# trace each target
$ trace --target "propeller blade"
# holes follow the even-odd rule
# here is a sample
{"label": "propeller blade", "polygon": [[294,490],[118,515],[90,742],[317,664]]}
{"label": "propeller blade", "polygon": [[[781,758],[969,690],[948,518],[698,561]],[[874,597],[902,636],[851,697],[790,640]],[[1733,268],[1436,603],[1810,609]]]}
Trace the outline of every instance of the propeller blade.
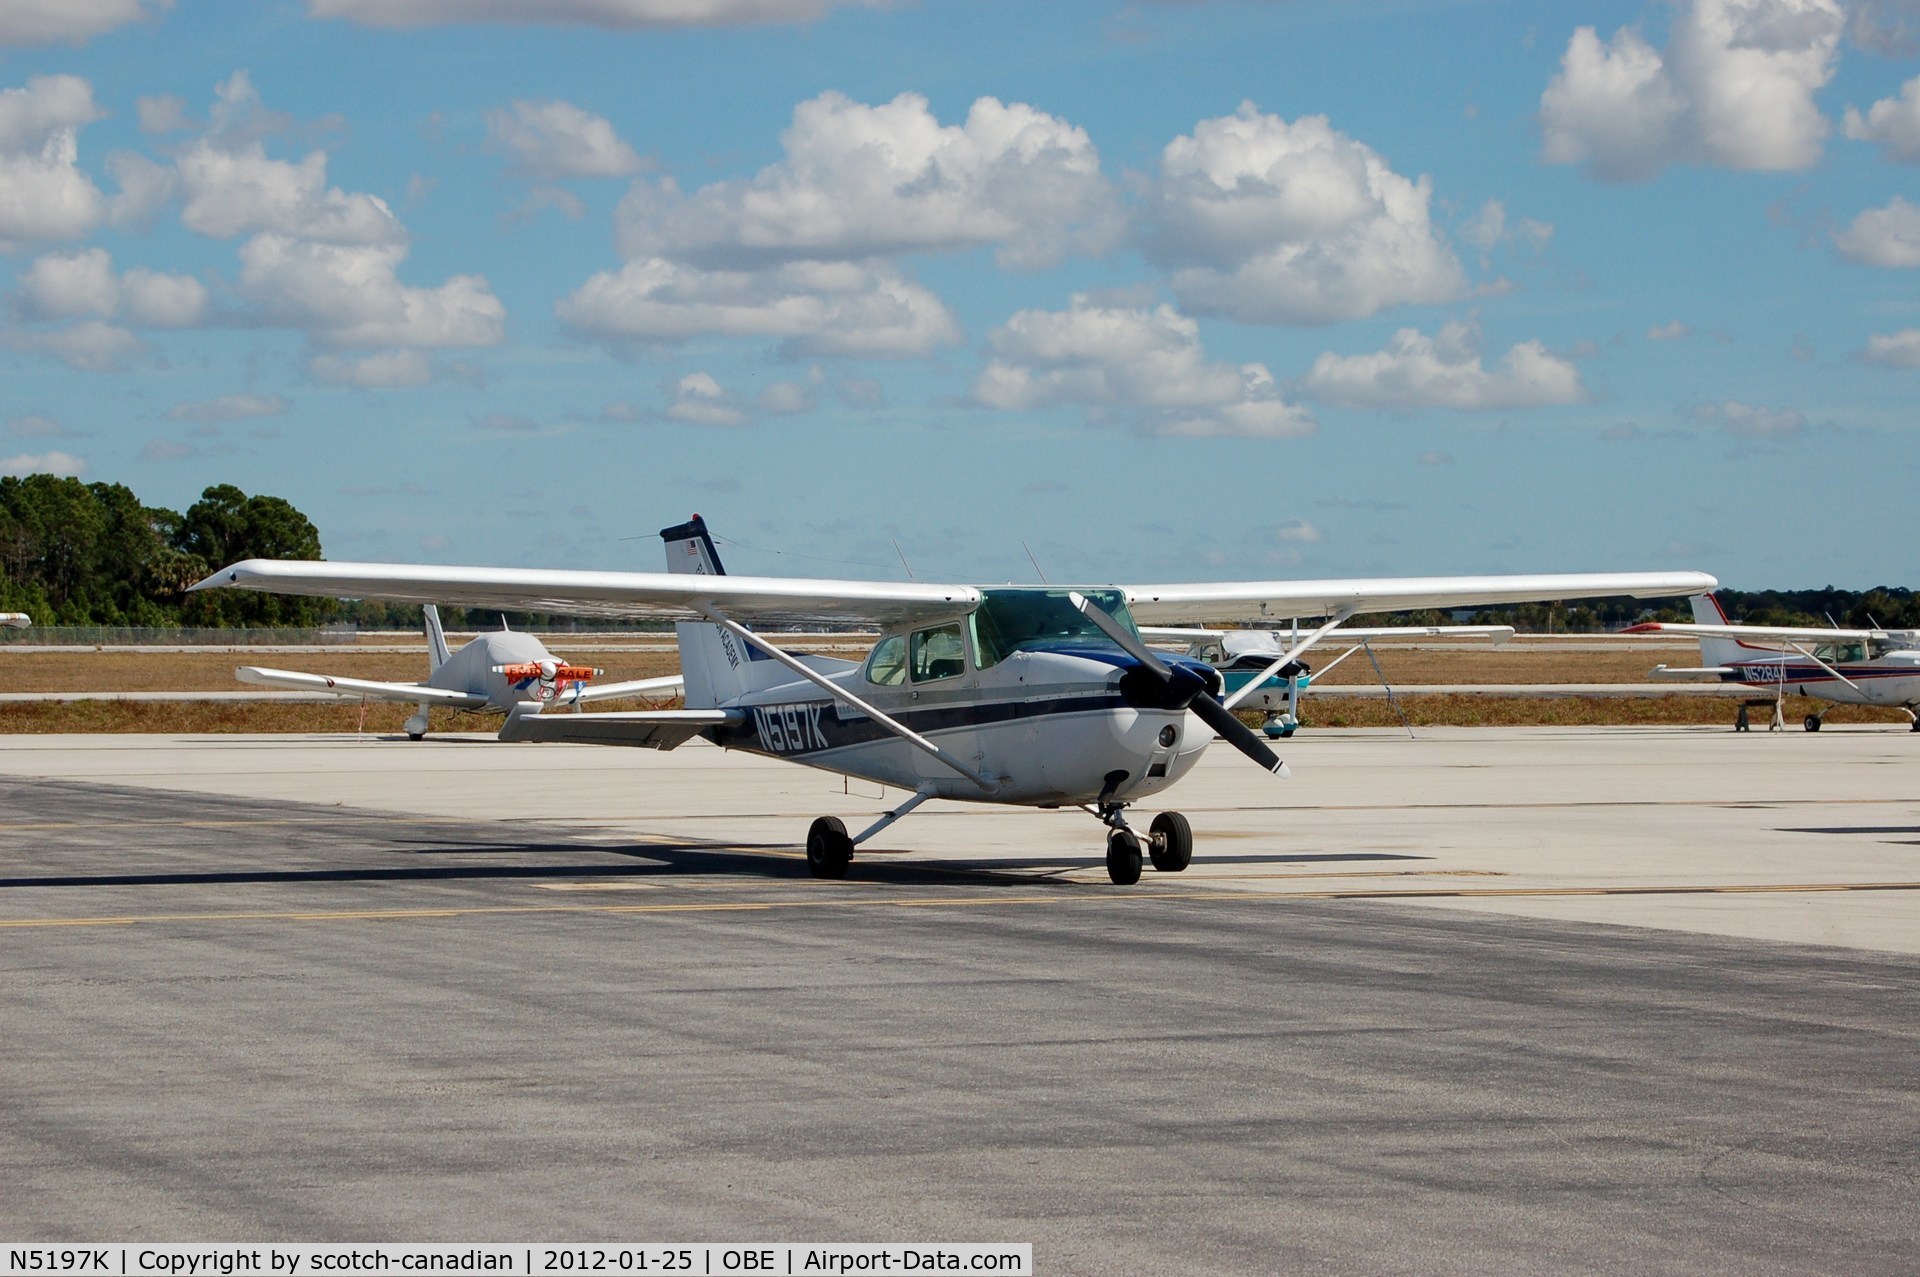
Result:
{"label": "propeller blade", "polygon": [[1073,606],[1079,610],[1121,648],[1164,681],[1170,681],[1174,678],[1171,669],[1135,635],[1104,610],[1077,592],[1069,592],[1069,598]]}
{"label": "propeller blade", "polygon": [[1209,695],[1203,693],[1193,698],[1188,707],[1218,734],[1265,770],[1283,778],[1289,775],[1284,763],[1255,732],[1239,720],[1233,712]]}

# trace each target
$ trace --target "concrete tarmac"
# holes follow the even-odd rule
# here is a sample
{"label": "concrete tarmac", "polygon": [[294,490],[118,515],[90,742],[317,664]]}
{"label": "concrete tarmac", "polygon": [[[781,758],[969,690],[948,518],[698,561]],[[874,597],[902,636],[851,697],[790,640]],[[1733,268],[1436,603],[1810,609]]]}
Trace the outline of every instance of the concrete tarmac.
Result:
{"label": "concrete tarmac", "polygon": [[1198,833],[1195,869],[1121,890],[1104,882],[1097,825],[1084,816],[931,805],[888,832],[845,884],[808,879],[796,847],[812,814],[879,809],[829,776],[693,746],[674,753],[341,738],[9,738],[0,742],[0,1233],[11,1239],[1032,1240],[1039,1273],[1911,1272],[1920,1234],[1915,1152],[1920,1148],[1920,876],[1910,734],[1860,728],[1775,735],[1664,729],[1313,733],[1285,743],[1296,781],[1271,781],[1222,748],[1173,793]]}

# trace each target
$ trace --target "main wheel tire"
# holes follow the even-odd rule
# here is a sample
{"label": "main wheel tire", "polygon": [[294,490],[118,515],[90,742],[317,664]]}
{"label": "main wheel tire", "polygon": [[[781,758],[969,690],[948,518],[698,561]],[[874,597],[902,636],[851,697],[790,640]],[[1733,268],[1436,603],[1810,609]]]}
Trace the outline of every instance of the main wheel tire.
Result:
{"label": "main wheel tire", "polygon": [[853,854],[853,843],[840,819],[833,817],[820,817],[813,822],[809,829],[806,846],[808,865],[814,877],[839,880],[846,876]]}
{"label": "main wheel tire", "polygon": [[1123,830],[1115,830],[1108,836],[1106,859],[1110,880],[1117,885],[1133,885],[1139,881],[1142,871],[1142,852],[1139,840],[1130,832]]}
{"label": "main wheel tire", "polygon": [[1910,731],[1920,733],[1920,718],[1916,718],[1910,727]]}
{"label": "main wheel tire", "polygon": [[1807,715],[1803,721],[1804,729],[1809,732],[1816,732],[1820,730],[1822,725],[1821,719],[1816,715]]}
{"label": "main wheel tire", "polygon": [[1150,825],[1148,845],[1152,864],[1158,872],[1181,872],[1190,865],[1192,853],[1192,836],[1189,823],[1182,813],[1168,811],[1157,814]]}

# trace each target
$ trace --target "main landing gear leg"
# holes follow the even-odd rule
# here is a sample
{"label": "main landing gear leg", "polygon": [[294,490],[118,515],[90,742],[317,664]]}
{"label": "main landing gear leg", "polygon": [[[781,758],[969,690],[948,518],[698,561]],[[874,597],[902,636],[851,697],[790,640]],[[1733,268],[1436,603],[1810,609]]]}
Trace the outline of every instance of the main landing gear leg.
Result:
{"label": "main landing gear leg", "polygon": [[1910,731],[1920,733],[1920,712],[1913,706],[1902,707],[1909,717],[1910,721]]}

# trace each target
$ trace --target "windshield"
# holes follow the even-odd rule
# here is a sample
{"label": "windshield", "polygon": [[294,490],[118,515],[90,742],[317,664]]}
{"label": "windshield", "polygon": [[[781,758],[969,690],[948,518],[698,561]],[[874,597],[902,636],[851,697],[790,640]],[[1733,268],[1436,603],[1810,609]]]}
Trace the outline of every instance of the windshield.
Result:
{"label": "windshield", "polygon": [[[1111,639],[1073,605],[1066,590],[1006,588],[985,590],[983,604],[971,615],[978,668],[989,668],[1018,650],[1065,645],[1117,648]],[[1129,632],[1136,629],[1120,590],[1078,590],[1082,595],[1118,619]]]}

